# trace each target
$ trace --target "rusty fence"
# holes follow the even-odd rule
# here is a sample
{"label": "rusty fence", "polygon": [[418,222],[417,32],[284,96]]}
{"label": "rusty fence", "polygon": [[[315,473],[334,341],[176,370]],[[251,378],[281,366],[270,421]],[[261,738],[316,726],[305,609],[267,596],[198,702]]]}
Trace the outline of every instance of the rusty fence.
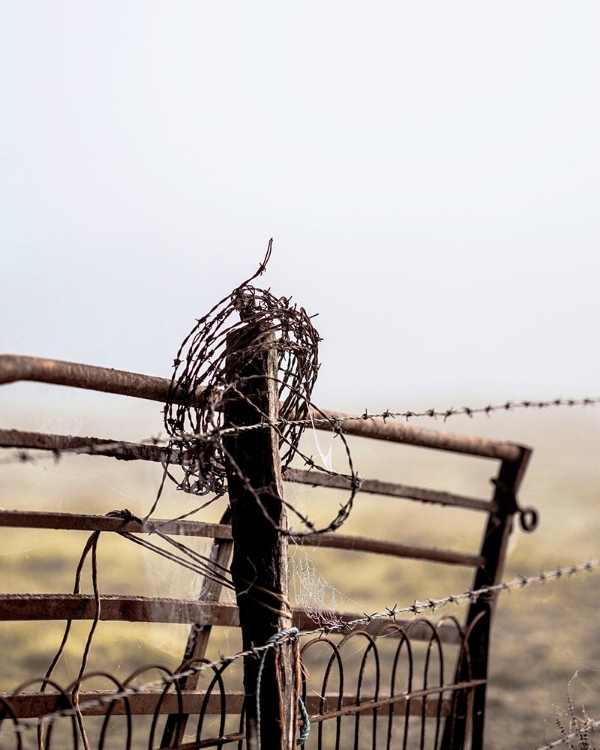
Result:
{"label": "rusty fence", "polygon": [[[435,621],[418,615],[404,620],[391,609],[386,620],[343,611],[329,613],[328,622],[315,623],[303,609],[293,609],[290,627],[269,643],[256,644],[242,653],[209,661],[212,638],[216,628],[240,628],[239,607],[223,600],[236,539],[227,513],[220,523],[167,519],[146,521],[128,513],[102,515],[33,510],[22,507],[0,510],[0,527],[48,530],[49,535],[78,530],[126,535],[140,542],[159,533],[170,540],[198,536],[212,539],[211,563],[223,576],[207,575],[198,600],[112,595],[95,591],[91,594],[0,594],[0,620],[6,622],[64,620],[189,623],[190,629],[178,670],[150,665],[121,680],[110,672],[82,673],[69,685],[59,685],[51,677],[32,679],[27,676],[19,687],[0,692],[0,747],[50,747],[149,748],[255,747],[247,738],[249,694],[258,722],[266,722],[273,696],[282,686],[273,683],[272,664],[290,657],[294,675],[283,691],[291,698],[294,740],[307,748],[483,748],[490,635],[497,592],[474,596],[463,620],[448,615]],[[371,553],[471,569],[473,591],[499,585],[515,517],[527,532],[536,527],[536,513],[518,506],[517,495],[531,452],[527,447],[503,441],[472,438],[372,419],[348,420],[334,411],[311,415],[316,429],[331,429],[332,419],[343,434],[488,459],[494,488],[490,497],[476,497],[373,479],[361,480],[358,494],[398,498],[480,514],[485,520],[481,545],[475,550],[459,551],[408,542],[334,533],[305,535],[303,545],[347,551],[353,561]],[[170,388],[167,380],[127,372],[58,361],[5,355],[0,358],[0,384],[30,380],[163,402]],[[146,443],[1,429],[0,448],[98,456],[130,461],[165,462],[168,448]],[[287,467],[283,482],[348,490],[350,478]],[[248,662],[254,663],[254,689],[250,691],[243,670]]]}

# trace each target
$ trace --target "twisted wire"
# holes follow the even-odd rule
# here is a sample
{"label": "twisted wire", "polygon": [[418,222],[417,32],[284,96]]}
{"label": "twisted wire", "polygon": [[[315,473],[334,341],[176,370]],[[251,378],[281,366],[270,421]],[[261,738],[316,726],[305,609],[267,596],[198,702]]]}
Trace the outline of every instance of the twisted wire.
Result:
{"label": "twisted wire", "polygon": [[[207,436],[197,432],[181,432],[182,438],[188,441],[200,441],[204,438],[214,439],[216,435],[225,436],[269,427],[276,428],[287,426],[307,427],[329,425],[339,429],[345,422],[374,420],[381,419],[386,423],[388,419],[402,419],[429,418],[446,420],[455,416],[467,416],[471,418],[478,415],[490,416],[499,412],[512,413],[516,410],[539,410],[564,407],[594,406],[600,404],[600,397],[588,397],[584,398],[560,398],[548,400],[510,400],[501,404],[472,407],[465,406],[457,408],[397,411],[370,412],[366,410],[359,414],[343,414],[323,416],[311,415],[310,418],[270,420],[264,417],[258,424],[225,428],[213,425]],[[84,446],[61,448],[54,451],[47,457],[58,461],[63,453],[85,454],[91,452],[100,453],[121,448],[126,444],[122,441],[96,442],[92,439]],[[0,465],[34,463],[41,457],[32,454],[32,449],[18,449],[14,456],[0,458]],[[169,439],[158,436],[152,436],[139,441],[139,443],[157,446],[167,444]],[[183,455],[175,448],[172,458],[177,454]]]}
{"label": "twisted wire", "polygon": [[[164,425],[171,439],[170,446],[174,454],[179,456],[184,475],[178,486],[186,492],[203,495],[212,492],[222,496],[227,490],[226,460],[222,442],[217,438],[223,425],[225,404],[241,397],[242,384],[248,380],[247,368],[258,356],[275,350],[278,365],[277,382],[281,416],[286,420],[293,414],[302,419],[308,415],[310,396],[318,374],[318,345],[320,338],[307,313],[285,297],[277,298],[270,291],[256,288],[250,283],[265,271],[272,251],[271,239],[266,255],[257,272],[220,301],[205,315],[201,317],[182,343],[174,361],[174,370],[164,410]],[[303,427],[290,422],[284,426],[279,435],[280,445],[287,444],[281,457],[283,469],[293,458]],[[249,329],[257,333],[251,341],[234,348],[229,345],[233,338]]]}
{"label": "twisted wire", "polygon": [[443,410],[429,409],[422,411],[396,411],[370,412],[366,410],[360,414],[317,416],[305,419],[286,420],[282,418],[270,421],[266,420],[259,424],[220,429],[220,435],[232,434],[237,432],[261,429],[267,426],[275,428],[291,424],[309,427],[314,425],[333,424],[338,428],[345,422],[375,420],[380,419],[385,423],[390,419],[405,419],[407,422],[415,418],[442,418],[444,422],[449,418],[455,416],[467,416],[471,418],[479,414],[491,415],[497,412],[512,412],[516,409],[543,409],[557,407],[591,406],[600,404],[600,397],[575,399],[556,399],[544,401],[508,401],[501,404],[478,407],[469,407],[451,408]]}
{"label": "twisted wire", "polygon": [[432,598],[421,601],[416,600],[409,606],[386,608],[384,612],[369,614],[365,613],[364,617],[336,624],[329,624],[319,629],[325,632],[344,631],[358,626],[367,624],[375,620],[388,619],[395,621],[396,616],[402,614],[416,615],[426,611],[434,612],[440,608],[452,604],[460,604],[464,602],[474,603],[481,597],[497,594],[516,589],[522,589],[534,583],[546,583],[575,575],[581,572],[591,573],[600,566],[600,559],[593,559],[583,563],[559,568],[549,572],[543,571],[536,575],[526,576],[520,575],[510,581],[490,586],[485,586],[478,589],[470,589],[459,594],[452,594],[438,599]]}
{"label": "twisted wire", "polygon": [[[267,654],[266,650],[261,656],[257,675],[256,698],[257,726],[257,733],[260,744],[262,715],[261,708],[261,696],[262,676],[264,669]],[[302,723],[300,734],[296,742],[297,745],[303,744],[307,739],[310,733],[310,720],[303,699],[299,697],[298,702]],[[295,627],[289,627],[273,635],[267,640],[266,645],[276,645],[281,643],[282,639],[288,638],[292,641],[297,641],[301,632]]]}
{"label": "twisted wire", "polygon": [[[428,610],[433,611],[451,604],[472,603],[482,597],[514,590],[522,590],[533,584],[567,579],[581,572],[592,572],[600,567],[600,559],[593,559],[588,561],[529,576],[520,575],[510,581],[448,596],[438,599],[432,598],[401,607],[397,605],[372,614],[365,613],[363,617],[341,623],[328,625],[298,633],[298,637],[311,637],[349,631],[361,625],[366,625],[375,620],[387,620],[396,623],[396,617],[401,614],[410,614],[415,615]],[[79,703],[77,707],[52,712],[39,717],[28,719],[20,719],[18,725],[0,729],[0,735],[20,733],[61,718],[76,716],[88,709],[100,707],[126,698],[131,695],[158,688],[163,688],[193,675],[199,674],[209,669],[225,667],[241,658],[252,657],[260,659],[265,652],[282,645],[278,642],[272,642],[226,656],[222,655],[217,659],[190,666],[181,671],[137,687],[129,687],[115,693]],[[565,743],[561,740],[538,750],[547,750]]]}
{"label": "twisted wire", "polygon": [[[220,301],[204,316],[200,318],[181,344],[174,361],[174,369],[164,409],[164,424],[170,439],[164,457],[164,478],[149,516],[156,507],[166,476],[175,481],[179,489],[191,494],[223,496],[228,491],[228,476],[236,475],[246,490],[251,493],[268,521],[273,523],[260,497],[265,488],[251,486],[223,437],[244,432],[243,425],[226,427],[228,406],[245,401],[249,407],[250,421],[260,423],[258,430],[268,425],[275,431],[283,472],[297,455],[314,470],[331,473],[299,450],[299,442],[311,410],[327,422],[327,415],[314,406],[310,398],[319,372],[318,345],[321,339],[304,308],[291,303],[291,298],[275,297],[270,291],[257,288],[250,283],[265,271],[272,251],[271,239],[266,255],[257,272]],[[343,475],[351,481],[349,497],[329,524],[320,529],[303,513],[282,498],[283,503],[297,518],[310,534],[333,531],[340,527],[349,516],[358,484],[347,442],[334,421],[328,420],[343,442],[348,465],[348,473]],[[256,386],[262,390],[265,382],[274,387],[281,420],[271,420],[256,402],[245,394]],[[277,364],[275,374],[267,372],[266,361],[272,353]],[[284,525],[275,529],[283,536],[292,534]],[[260,360],[266,365],[255,369]],[[183,473],[181,480],[174,476]]]}

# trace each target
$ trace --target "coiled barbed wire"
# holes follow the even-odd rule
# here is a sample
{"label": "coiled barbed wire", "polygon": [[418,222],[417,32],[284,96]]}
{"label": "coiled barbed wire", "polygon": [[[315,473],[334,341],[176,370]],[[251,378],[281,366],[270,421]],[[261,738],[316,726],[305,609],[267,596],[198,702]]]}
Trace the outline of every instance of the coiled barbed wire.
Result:
{"label": "coiled barbed wire", "polygon": [[[338,529],[348,517],[359,483],[354,470],[348,445],[337,423],[311,403],[311,394],[319,372],[318,345],[321,339],[304,308],[291,303],[291,298],[274,296],[269,290],[258,289],[250,283],[265,271],[272,252],[272,238],[264,259],[255,274],[233,290],[199,320],[182,343],[174,361],[174,369],[164,410],[164,424],[170,437],[164,474],[175,481],[179,489],[194,495],[214,494],[218,497],[227,493],[227,471],[239,472],[239,468],[224,444],[223,435],[232,433],[226,426],[226,403],[244,398],[245,385],[255,376],[247,374],[250,364],[274,351],[277,363],[276,375],[259,376],[274,381],[279,402],[278,419],[274,422],[253,403],[253,409],[262,428],[268,423],[278,435],[282,472],[297,455],[312,469],[332,473],[299,450],[299,442],[311,412],[328,421],[343,443],[349,467],[350,496],[327,526],[318,530],[309,519],[288,503],[283,502],[312,534]],[[180,479],[174,477],[171,466],[184,474]],[[260,505],[259,488],[250,488]],[[244,340],[241,334],[250,330],[253,335]]]}

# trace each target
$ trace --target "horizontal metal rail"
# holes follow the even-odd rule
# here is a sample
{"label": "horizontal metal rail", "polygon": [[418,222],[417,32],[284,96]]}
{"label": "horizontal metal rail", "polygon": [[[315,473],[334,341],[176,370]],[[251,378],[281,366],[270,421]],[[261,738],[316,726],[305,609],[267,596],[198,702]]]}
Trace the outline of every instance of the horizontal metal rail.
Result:
{"label": "horizontal metal rail", "polygon": [[[8,448],[49,451],[59,455],[63,452],[87,455],[99,455],[125,460],[145,460],[159,462],[168,456],[168,449],[154,445],[148,445],[143,443],[121,442],[105,438],[81,437],[0,429],[0,448]],[[494,512],[497,508],[493,501],[396,483],[365,479],[360,482],[359,492],[384,496],[394,497],[447,506],[459,507],[486,512]],[[351,488],[350,480],[342,476],[288,468],[283,475],[284,480],[289,482],[345,490]]]}
{"label": "horizontal metal rail", "polygon": [[[55,512],[31,511],[0,511],[0,527],[40,528],[141,533],[152,534],[157,527],[165,533],[213,538],[231,538],[231,529],[228,525],[192,522],[155,521],[145,524],[132,520],[125,520],[108,516],[66,514]],[[386,540],[381,540],[364,537],[328,533],[303,536],[303,543],[310,546],[368,552],[456,565],[479,567],[485,563],[482,556],[418,545],[408,545]]]}
{"label": "horizontal metal rail", "polygon": [[75,514],[59,512],[38,511],[0,510],[0,527],[65,530],[142,533],[152,534],[157,527],[161,532],[172,535],[197,536],[208,538],[231,539],[231,529],[230,525],[193,521],[176,521],[164,519],[158,519],[146,524],[142,523],[138,520],[131,520],[103,515],[81,514]]}
{"label": "horizontal metal rail", "polygon": [[[319,714],[321,695],[309,695],[306,699],[306,707],[312,722],[316,723],[340,716],[369,711],[377,708],[379,717],[388,715],[390,704],[401,704],[394,708],[394,715],[404,716],[409,705],[411,715],[422,716],[424,699],[426,704],[426,716],[437,716],[439,688],[431,690],[431,697],[414,694],[397,695],[376,700],[368,696],[362,697],[358,703],[357,696],[349,694],[342,696],[342,709]],[[58,694],[37,691],[17,694],[1,692],[0,697],[7,700],[19,718],[33,718],[48,714],[55,710]],[[129,694],[127,701],[131,715],[153,715],[162,699],[161,713],[178,713],[178,694],[159,691],[149,691]],[[126,715],[125,700],[119,700],[112,703],[100,703],[111,699],[111,691],[98,690],[90,691],[81,690],[78,696],[80,704],[100,702],[82,709],[82,714],[86,716],[105,715],[110,704],[112,715]],[[210,715],[220,715],[223,709],[223,697],[226,701],[228,714],[239,715],[243,707],[244,692],[239,691],[229,691],[222,696],[215,692],[209,695],[204,711]],[[193,714],[198,712],[205,701],[206,691],[181,691],[182,713]],[[326,703],[336,705],[339,699],[337,692],[324,695]],[[448,715],[451,701],[444,698],[442,705],[442,716]],[[443,691],[466,689],[464,685],[444,686]],[[471,688],[482,681],[467,684]]]}
{"label": "horizontal metal rail", "polygon": [[[440,491],[422,488],[396,483],[367,479],[360,479],[359,492],[384,496],[393,497],[446,506],[460,507],[473,510],[477,510],[490,513],[496,511],[496,506],[492,501]],[[284,474],[284,481],[328,488],[347,490],[352,486],[349,479],[340,475],[332,475],[305,470],[301,470],[288,468]]]}
{"label": "horizontal metal rail", "polygon": [[[136,596],[102,595],[100,599],[101,605],[100,620],[105,621],[149,622],[166,623],[183,623],[203,625],[218,625],[226,627],[238,627],[239,623],[237,607],[232,604],[221,604],[187,600]],[[87,594],[0,594],[0,621],[69,620],[86,620],[95,619],[96,609],[94,596]]]}
{"label": "horizontal metal rail", "polygon": [[[368,418],[343,421],[338,425],[344,434],[376,439],[480,457],[512,462],[519,461],[521,454],[521,447],[513,443],[451,433],[446,433],[399,423],[385,423],[381,420]],[[338,412],[323,410],[324,415],[334,420],[343,420],[347,416]],[[331,430],[330,424],[315,424],[315,428],[327,431]],[[322,414],[314,412],[313,416],[316,420]]]}
{"label": "horizontal metal rail", "polygon": [[[377,716],[384,716],[389,715],[392,705],[394,715],[401,716],[406,714],[406,706],[410,706],[410,714],[422,716],[424,701],[426,709],[425,715],[429,717],[437,717],[440,704],[440,694],[472,689],[480,685],[486,684],[487,680],[469,680],[471,681],[429,688],[425,690],[374,699],[365,698],[357,702],[356,697],[344,695],[342,699],[342,708],[321,713],[311,718],[311,722],[316,723],[364,712],[377,710]],[[450,701],[442,700],[442,711],[439,715],[443,718],[449,715]]]}
{"label": "horizontal metal rail", "polygon": [[[88,716],[104,715],[110,706],[112,715],[125,715],[127,703],[132,715],[153,715],[162,699],[161,713],[175,713],[179,712],[178,696],[175,692],[166,694],[162,691],[133,692],[126,698],[111,702],[110,698],[114,693],[109,690],[80,690],[78,698],[80,704],[85,704],[81,714]],[[25,693],[12,694],[4,692],[0,693],[1,697],[7,699],[19,718],[33,718],[54,712],[58,697],[56,693],[34,691]],[[206,696],[205,691],[181,691],[182,713],[192,714],[198,711]],[[232,691],[226,693],[228,713],[238,714],[242,711],[244,694],[240,691]],[[206,713],[211,715],[220,714],[223,708],[222,697],[217,691],[208,696],[206,704]],[[88,702],[94,705],[85,706]]]}
{"label": "horizontal metal rail", "polygon": [[86,455],[97,455],[124,460],[144,460],[160,462],[166,454],[164,449],[158,446],[94,437],[83,437],[42,433],[9,429],[0,429],[0,447],[30,450],[38,450],[49,451],[59,455],[64,452]]}
{"label": "horizontal metal rail", "polygon": [[171,380],[126,371],[59,360],[17,355],[0,355],[0,385],[21,381],[41,382],[134,397],[154,401],[166,401]]}
{"label": "horizontal metal rail", "polygon": [[[239,613],[236,605],[201,601],[139,596],[101,595],[100,600],[101,606],[100,621],[153,622],[167,624],[194,623],[198,625],[217,625],[223,627],[239,627]],[[93,620],[96,615],[96,604],[93,596],[89,594],[0,594],[0,622],[67,620]],[[415,627],[415,620],[402,620],[396,617],[394,630],[389,630],[390,621],[374,620],[367,625],[352,625],[349,630],[367,630],[372,636],[384,632],[388,638],[400,637],[399,627],[411,625],[406,636],[412,641],[428,641],[431,637],[430,629]],[[440,623],[436,630],[441,642],[455,644],[460,642],[460,635],[456,625],[451,621]],[[312,631],[317,627],[302,609],[294,608],[293,613],[293,624],[301,630]],[[329,616],[336,621],[352,623],[364,619],[364,614],[331,612]]]}
{"label": "horizontal metal rail", "polygon": [[[31,381],[55,384],[123,395],[161,402],[166,400],[171,380],[131,372],[57,360],[15,355],[0,355],[0,384],[22,381]],[[519,461],[521,454],[520,446],[507,442],[438,432],[403,424],[387,424],[380,420],[367,419],[343,421],[337,424],[345,434],[366,437],[507,461]],[[312,411],[311,416],[318,421],[323,415],[334,420],[344,420],[348,415],[332,411]],[[316,421],[316,429],[330,430],[332,425]]]}
{"label": "horizontal metal rail", "polygon": [[482,556],[415,545],[407,545],[385,540],[380,540],[363,537],[336,534],[316,534],[303,537],[303,543],[313,546],[375,553],[449,564],[469,566],[477,568],[484,564],[485,560]]}

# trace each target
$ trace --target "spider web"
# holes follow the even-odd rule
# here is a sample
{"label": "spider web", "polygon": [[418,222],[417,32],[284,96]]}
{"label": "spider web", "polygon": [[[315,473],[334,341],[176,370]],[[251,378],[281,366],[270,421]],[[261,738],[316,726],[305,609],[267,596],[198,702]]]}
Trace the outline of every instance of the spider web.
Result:
{"label": "spider web", "polygon": [[341,621],[337,613],[348,604],[351,600],[322,577],[318,571],[304,546],[292,537],[290,549],[290,556],[292,564],[291,585],[294,603],[296,607],[302,609],[305,613],[318,627],[339,625]]}

